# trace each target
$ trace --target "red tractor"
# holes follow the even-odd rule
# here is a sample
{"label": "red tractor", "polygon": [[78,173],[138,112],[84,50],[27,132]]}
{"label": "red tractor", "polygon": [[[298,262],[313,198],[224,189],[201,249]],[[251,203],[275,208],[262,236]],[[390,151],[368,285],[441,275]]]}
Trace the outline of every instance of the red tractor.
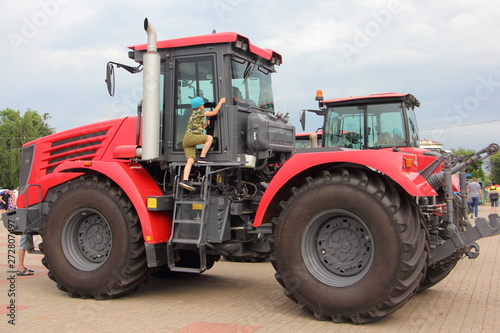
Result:
{"label": "red tractor", "polygon": [[[135,291],[155,269],[167,274],[199,274],[212,267],[221,256],[237,260],[260,260],[270,257],[280,284],[284,287],[286,295],[317,318],[343,322],[365,323],[384,317],[402,306],[420,289],[430,286],[443,277],[462,255],[477,256],[475,240],[498,233],[498,216],[477,220],[475,228],[468,225],[453,193],[458,187],[451,175],[470,161],[456,162],[447,155],[432,154],[416,147],[417,133],[413,109],[418,104],[411,95],[398,95],[393,119],[400,117],[399,132],[403,143],[379,143],[375,136],[381,128],[384,113],[373,114],[362,104],[351,108],[351,114],[341,114],[326,101],[317,113],[325,115],[324,147],[294,152],[295,129],[281,113],[275,111],[270,76],[282,62],[281,55],[271,50],[258,48],[245,37],[235,33],[221,33],[156,42],[156,31],[146,19],[147,44],[133,46],[129,56],[138,63],[138,68],[109,62],[107,80],[110,93],[114,90],[113,70],[116,66],[144,74],[143,99],[135,116],[106,121],[61,132],[30,142],[23,147],[18,209],[3,214],[4,225],[13,234],[42,235],[43,262],[58,288],[75,297],[103,299],[116,297]],[[186,161],[181,143],[191,111],[192,97],[203,97],[208,110],[223,96],[227,101],[206,131],[215,138],[208,155],[213,164],[194,163],[190,177],[196,191],[186,191],[178,185]],[[499,146],[493,144],[469,160],[478,160],[497,151]],[[364,113],[357,126],[347,122],[359,112]],[[343,142],[334,148],[330,142]]]}

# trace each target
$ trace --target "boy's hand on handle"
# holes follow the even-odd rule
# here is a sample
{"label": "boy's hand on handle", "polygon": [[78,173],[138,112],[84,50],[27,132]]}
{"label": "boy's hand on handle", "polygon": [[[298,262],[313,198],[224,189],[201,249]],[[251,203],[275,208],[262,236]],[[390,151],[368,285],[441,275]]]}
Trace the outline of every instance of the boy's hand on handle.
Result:
{"label": "boy's hand on handle", "polygon": [[206,111],[204,112],[204,116],[213,116],[217,115],[217,114],[222,107],[223,103],[225,103],[226,99],[224,97],[220,99],[216,107],[211,111]]}

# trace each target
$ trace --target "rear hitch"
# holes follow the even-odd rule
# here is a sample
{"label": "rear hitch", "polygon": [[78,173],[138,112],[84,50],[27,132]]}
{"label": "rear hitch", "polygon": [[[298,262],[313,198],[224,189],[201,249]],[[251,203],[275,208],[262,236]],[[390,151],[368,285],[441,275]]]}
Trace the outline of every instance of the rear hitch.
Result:
{"label": "rear hitch", "polygon": [[464,251],[466,255],[469,259],[474,259],[478,257],[479,256],[480,248],[478,244],[474,242],[475,243],[466,246]]}
{"label": "rear hitch", "polygon": [[500,219],[498,214],[490,214],[487,221],[485,218],[480,218],[476,219],[474,227],[470,228],[463,232],[459,232],[457,228],[453,225],[448,226],[451,235],[449,239],[437,245],[431,254],[431,264],[436,263],[446,258],[458,250],[463,250],[466,255],[471,259],[477,258],[479,254],[479,245],[475,241],[482,238],[493,236],[500,234]]}

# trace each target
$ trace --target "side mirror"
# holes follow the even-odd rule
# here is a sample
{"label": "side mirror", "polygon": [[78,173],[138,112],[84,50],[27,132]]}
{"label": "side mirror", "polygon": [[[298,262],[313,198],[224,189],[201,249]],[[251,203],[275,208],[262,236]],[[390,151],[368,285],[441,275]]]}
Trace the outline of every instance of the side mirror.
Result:
{"label": "side mirror", "polygon": [[324,116],[326,115],[326,111],[324,110],[320,110],[302,109],[300,112],[300,122],[303,130],[305,130],[306,120],[306,113],[308,112],[312,112],[320,116]]}
{"label": "side mirror", "polygon": [[300,123],[303,131],[305,131],[306,117],[306,109],[305,111],[304,109],[300,111]]}
{"label": "side mirror", "polygon": [[108,62],[106,69],[106,79],[105,81],[107,85],[108,92],[113,98],[115,91],[115,84],[114,67],[112,63],[110,62]]}
{"label": "side mirror", "polygon": [[107,85],[108,93],[109,91],[110,96],[114,96],[115,90],[115,85],[114,68],[113,64],[117,66],[117,68],[122,68],[133,74],[141,72],[143,70],[143,66],[139,65],[136,67],[129,66],[111,61],[107,63],[106,74],[106,79],[105,81]]}

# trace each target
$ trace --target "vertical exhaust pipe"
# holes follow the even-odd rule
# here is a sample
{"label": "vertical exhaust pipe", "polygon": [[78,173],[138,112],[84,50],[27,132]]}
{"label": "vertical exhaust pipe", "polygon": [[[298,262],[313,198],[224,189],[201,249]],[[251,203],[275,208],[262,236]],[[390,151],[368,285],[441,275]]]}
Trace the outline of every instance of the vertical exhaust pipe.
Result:
{"label": "vertical exhaust pipe", "polygon": [[150,160],[159,157],[160,153],[160,56],[157,50],[157,40],[156,31],[146,18],[144,21],[144,28],[147,34],[148,40],[147,47],[147,51],[144,55],[143,60],[144,71],[143,72],[143,102],[142,141],[142,160]]}

